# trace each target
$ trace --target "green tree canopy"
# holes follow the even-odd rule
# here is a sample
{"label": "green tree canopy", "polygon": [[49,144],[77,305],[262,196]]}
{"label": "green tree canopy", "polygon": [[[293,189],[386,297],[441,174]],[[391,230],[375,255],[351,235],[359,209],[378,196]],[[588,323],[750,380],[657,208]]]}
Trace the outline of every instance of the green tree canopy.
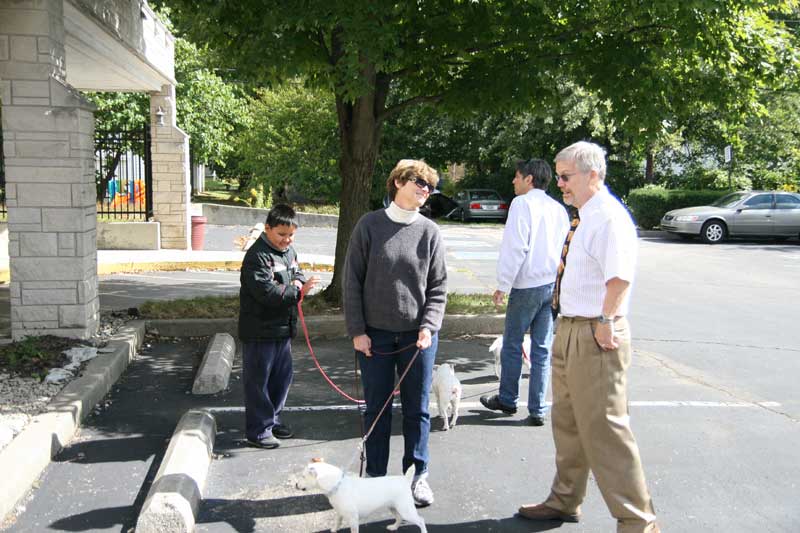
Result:
{"label": "green tree canopy", "polygon": [[701,0],[681,2],[641,2],[637,0],[540,1],[504,2],[497,0],[412,2],[381,0],[307,0],[296,2],[261,0],[171,0],[179,27],[221,51],[240,76],[270,81],[300,74],[334,92],[341,147],[339,165],[343,182],[334,278],[327,295],[339,299],[341,265],[353,225],[368,208],[372,177],[379,151],[384,122],[419,102],[434,103],[454,112],[524,107],[533,102],[548,108],[565,96],[560,89],[570,80],[608,103],[615,124],[644,138],[655,138],[662,130],[664,120],[679,116],[694,101],[708,102],[727,112],[749,107],[756,98],[756,87],[770,84],[796,67],[796,53],[783,26],[767,13],[787,11],[795,0]]}

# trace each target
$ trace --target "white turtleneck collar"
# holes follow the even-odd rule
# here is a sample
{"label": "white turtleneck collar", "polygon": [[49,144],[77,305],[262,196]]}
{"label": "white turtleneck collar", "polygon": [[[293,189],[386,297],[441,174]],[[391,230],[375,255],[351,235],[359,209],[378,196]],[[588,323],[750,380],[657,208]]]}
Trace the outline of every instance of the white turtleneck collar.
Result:
{"label": "white turtleneck collar", "polygon": [[388,217],[394,222],[407,225],[412,223],[420,216],[418,208],[410,211],[399,207],[393,200],[390,205],[385,210]]}

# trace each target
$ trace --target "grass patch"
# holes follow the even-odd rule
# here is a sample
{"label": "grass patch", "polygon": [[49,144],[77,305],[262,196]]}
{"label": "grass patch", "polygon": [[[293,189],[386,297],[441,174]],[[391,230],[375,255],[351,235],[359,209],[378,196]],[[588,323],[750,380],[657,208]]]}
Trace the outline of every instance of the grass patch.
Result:
{"label": "grass patch", "polygon": [[[195,298],[164,301],[147,301],[139,309],[140,315],[146,319],[220,318],[238,318],[239,302],[238,296],[207,296]],[[451,314],[493,314],[505,312],[505,306],[498,308],[493,305],[491,294],[449,294],[448,299],[446,313]],[[303,305],[303,311],[306,316],[334,315],[343,313],[341,307],[333,306],[318,295],[307,297]]]}
{"label": "grass patch", "polygon": [[47,335],[43,336],[28,336],[21,340],[0,347],[0,372],[6,372],[27,377],[36,377],[43,380],[50,368],[66,364],[69,360],[62,352],[79,344],[79,340],[54,336]]}

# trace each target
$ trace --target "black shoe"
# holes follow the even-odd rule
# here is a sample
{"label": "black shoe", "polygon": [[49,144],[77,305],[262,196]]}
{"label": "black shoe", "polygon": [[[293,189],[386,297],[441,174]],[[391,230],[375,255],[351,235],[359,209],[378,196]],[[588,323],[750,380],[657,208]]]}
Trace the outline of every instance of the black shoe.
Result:
{"label": "black shoe", "polygon": [[288,439],[293,437],[294,435],[293,431],[288,426],[281,424],[277,424],[273,426],[272,431],[273,436],[279,439]]}
{"label": "black shoe", "polygon": [[488,409],[495,411],[501,411],[506,414],[514,414],[517,412],[517,408],[514,406],[508,406],[501,403],[497,394],[492,396],[481,396],[480,399],[481,404]]}
{"label": "black shoe", "polygon": [[280,446],[280,444],[276,438],[272,435],[271,435],[258,440],[252,440],[248,438],[246,442],[248,446],[265,449],[272,449],[276,448]]}
{"label": "black shoe", "polygon": [[543,426],[545,422],[545,417],[540,417],[532,415],[528,416],[528,421],[529,425],[534,426]]}

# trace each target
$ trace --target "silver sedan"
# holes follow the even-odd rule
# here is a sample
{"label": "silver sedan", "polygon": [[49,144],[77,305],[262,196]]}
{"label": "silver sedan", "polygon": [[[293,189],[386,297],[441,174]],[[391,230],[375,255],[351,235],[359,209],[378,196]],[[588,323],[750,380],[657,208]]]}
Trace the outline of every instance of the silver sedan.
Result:
{"label": "silver sedan", "polygon": [[780,191],[744,191],[727,194],[708,206],[692,207],[668,211],[661,220],[661,229],[688,238],[699,236],[705,243],[714,244],[724,241],[728,237],[774,237],[782,239],[800,235],[800,194]]}

